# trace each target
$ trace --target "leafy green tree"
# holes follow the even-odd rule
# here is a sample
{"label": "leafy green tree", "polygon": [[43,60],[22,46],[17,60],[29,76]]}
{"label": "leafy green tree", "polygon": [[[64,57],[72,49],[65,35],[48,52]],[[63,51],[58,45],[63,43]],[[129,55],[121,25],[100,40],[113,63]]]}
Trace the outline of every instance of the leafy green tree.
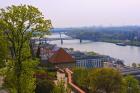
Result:
{"label": "leafy green tree", "polygon": [[6,62],[7,53],[8,51],[7,52],[7,48],[6,45],[7,47],[6,43],[3,42],[2,44],[2,41],[0,41],[0,68],[4,67]]}
{"label": "leafy green tree", "polygon": [[[36,83],[36,79],[34,78],[33,77],[34,73],[36,69],[35,68],[36,64],[38,64],[38,61],[36,60],[27,60],[29,61],[25,61],[22,65],[22,69],[23,69],[21,72],[21,77],[19,78],[21,85],[20,85],[22,89],[21,88],[21,93],[34,93],[34,90],[36,86],[35,81]],[[17,80],[15,75],[14,68],[12,64],[14,64],[12,63],[14,62],[9,60],[6,65],[6,68],[4,69],[6,74],[4,75],[6,75],[5,79],[4,88],[5,86],[8,90],[9,88],[10,93],[17,93],[17,88],[16,83],[17,83],[16,79]]]}
{"label": "leafy green tree", "polygon": [[90,90],[89,89],[89,83],[90,83],[89,79],[89,75],[91,71],[86,69],[79,68],[75,68],[74,71],[73,75],[73,79],[75,83],[86,91]]}
{"label": "leafy green tree", "polygon": [[125,92],[123,93],[140,93],[140,88],[139,81],[137,80],[132,76],[126,76],[126,78],[125,76],[123,80],[124,82],[124,86]]}
{"label": "leafy green tree", "polygon": [[92,92],[90,93],[120,93],[122,90],[121,91],[122,87],[122,78],[121,74],[117,71],[113,69],[107,68],[100,68],[102,69],[97,69],[93,70],[93,74],[92,72],[89,78],[90,78],[90,87]]}
{"label": "leafy green tree", "polygon": [[[1,31],[0,29],[2,35],[0,36],[4,36],[4,39],[8,45],[9,51],[10,49],[9,61],[7,69],[11,69],[6,73],[8,73],[6,78],[8,83],[6,84],[11,84],[9,88],[10,90],[11,88],[11,93],[33,93],[35,88],[34,85],[35,85],[35,81],[33,77],[34,72],[33,70],[35,67],[36,66],[33,61],[34,61],[31,54],[31,43],[30,41],[31,37],[36,36],[43,36],[44,34],[48,34],[48,33],[52,26],[50,20],[45,20],[45,19],[41,12],[36,8],[32,6],[28,5],[21,5],[17,6],[13,5],[1,10],[0,11],[0,25]],[[7,76],[10,75],[10,77]],[[13,82],[12,84],[10,83]]]}
{"label": "leafy green tree", "polygon": [[4,67],[5,65],[8,54],[8,50],[6,41],[5,41],[4,37],[1,32],[3,31],[0,31],[0,68]]}
{"label": "leafy green tree", "polygon": [[121,92],[123,87],[122,76],[119,72],[113,69],[107,68],[98,68],[96,69],[88,69],[90,70],[82,69],[75,69],[74,72],[73,76],[74,80],[75,83],[82,88],[88,93],[123,93]]}
{"label": "leafy green tree", "polygon": [[53,88],[52,93],[71,93],[69,87],[68,89],[68,85],[67,88],[64,83],[64,81],[60,81],[56,84],[58,85],[55,85],[54,90]]}

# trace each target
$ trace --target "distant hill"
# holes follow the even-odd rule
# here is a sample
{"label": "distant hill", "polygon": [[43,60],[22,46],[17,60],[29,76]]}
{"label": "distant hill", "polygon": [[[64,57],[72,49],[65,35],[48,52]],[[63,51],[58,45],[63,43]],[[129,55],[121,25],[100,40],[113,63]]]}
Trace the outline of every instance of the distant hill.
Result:
{"label": "distant hill", "polygon": [[51,32],[66,32],[72,29],[73,28],[55,28],[51,30],[53,31]]}
{"label": "distant hill", "polygon": [[140,33],[140,26],[126,26],[112,27],[98,27],[92,26],[94,27],[79,27],[75,28],[77,27],[73,28],[55,28],[51,31],[54,32],[67,32],[75,30],[73,31],[80,31],[78,30],[83,31],[118,31],[119,32],[124,31],[122,32],[129,31],[139,31]]}

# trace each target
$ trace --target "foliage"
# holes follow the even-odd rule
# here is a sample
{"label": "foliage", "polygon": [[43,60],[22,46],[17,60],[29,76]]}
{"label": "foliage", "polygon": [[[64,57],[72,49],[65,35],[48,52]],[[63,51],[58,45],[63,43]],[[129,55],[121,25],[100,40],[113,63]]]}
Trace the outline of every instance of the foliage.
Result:
{"label": "foliage", "polygon": [[41,12],[36,8],[32,6],[28,5],[21,5],[17,6],[13,5],[11,6],[10,6],[5,9],[1,9],[0,12],[0,25],[1,31],[0,29],[0,34],[3,40],[5,40],[6,44],[8,44],[7,48],[10,50],[9,57],[8,55],[8,60],[9,60],[7,64],[8,64],[6,68],[8,69],[6,75],[6,85],[11,91],[11,93],[34,93],[35,85],[35,79],[33,78],[34,70],[33,70],[36,66],[36,62],[32,62],[34,61],[32,56],[31,53],[32,44],[30,41],[31,37],[36,36],[42,37],[44,34],[48,34],[52,26],[50,20],[45,20]]}
{"label": "foliage", "polygon": [[[36,79],[34,78],[33,77],[35,70],[36,65],[37,67],[38,61],[29,60],[24,62],[23,63],[22,65],[23,69],[21,73],[21,77],[19,79],[20,86],[24,89],[21,90],[21,93],[34,93],[34,90],[36,86],[35,83]],[[17,93],[17,90],[16,90],[19,85],[15,83],[17,83],[16,79],[17,81],[17,77],[15,76],[14,69],[14,62],[10,61],[8,61],[6,66],[5,73],[6,77],[5,75],[5,80],[4,87],[8,88],[11,93]]]}
{"label": "foliage", "polygon": [[6,59],[8,56],[8,51],[7,44],[5,40],[3,35],[2,34],[0,30],[0,68],[4,67],[6,63]]}
{"label": "foliage", "polygon": [[129,45],[133,45],[140,46],[140,30],[139,32],[140,27],[138,26],[124,26],[120,27],[94,27],[78,28],[72,28],[66,29],[64,30],[68,32],[66,33],[67,35],[72,37],[75,38],[85,40],[100,41],[104,42],[119,43],[125,43]]}
{"label": "foliage", "polygon": [[88,82],[89,78],[89,72],[90,74],[89,70],[85,69],[77,68],[74,69],[73,79],[75,83],[79,85],[79,86],[85,90],[88,90],[89,86],[89,80]]}
{"label": "foliage", "polygon": [[122,87],[122,78],[121,74],[117,71],[113,69],[105,68],[100,68],[98,69],[92,69],[88,70],[80,69],[75,69],[74,71],[73,78],[75,82],[78,86],[80,86],[86,91],[89,93],[121,93]]}
{"label": "foliage", "polygon": [[140,68],[140,64],[138,64],[138,68]]}
{"label": "foliage", "polygon": [[137,64],[136,63],[132,63],[132,67],[136,68],[137,66]]}
{"label": "foliage", "polygon": [[54,80],[56,80],[56,72],[52,71],[49,71],[43,68],[39,68],[41,69],[36,69],[35,73],[36,75],[40,75],[43,77],[37,77],[37,82],[36,80],[37,85],[35,91],[35,93],[51,93],[54,87],[55,87],[53,79]]}
{"label": "foliage", "polygon": [[47,72],[47,73],[52,79],[56,79],[56,72],[50,71]]}
{"label": "foliage", "polygon": [[118,71],[112,69],[104,68],[102,69],[95,69],[89,78],[90,78],[90,81],[91,91],[97,93],[103,92],[104,93],[120,93],[121,91],[122,76],[121,75]]}
{"label": "foliage", "polygon": [[125,87],[124,85],[125,89],[124,93],[140,93],[140,88],[139,81],[137,80],[132,76],[126,76],[126,78],[125,76],[123,80],[124,82]]}
{"label": "foliage", "polygon": [[93,56],[98,54],[94,52],[88,52],[88,55],[93,55]]}
{"label": "foliage", "polygon": [[58,85],[55,85],[54,90],[53,88],[52,93],[71,93],[69,87],[68,89],[68,85],[67,88],[64,83],[64,81],[60,81],[56,84]]}
{"label": "foliage", "polygon": [[54,85],[53,81],[46,79],[41,80],[43,79],[37,79],[37,86],[35,90],[35,93],[51,93],[52,89],[53,91]]}

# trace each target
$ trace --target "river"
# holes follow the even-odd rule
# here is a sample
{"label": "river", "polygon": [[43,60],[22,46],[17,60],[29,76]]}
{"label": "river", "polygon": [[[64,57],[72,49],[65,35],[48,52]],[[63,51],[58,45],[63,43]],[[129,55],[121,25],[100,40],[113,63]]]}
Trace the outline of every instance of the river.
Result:
{"label": "river", "polygon": [[[107,55],[112,56],[110,57],[117,58],[123,60],[126,65],[130,65],[134,62],[136,63],[140,63],[140,47],[132,46],[119,46],[115,44],[111,43],[103,42],[96,42],[85,40],[81,43],[80,42],[78,39],[73,39],[75,40],[64,40],[63,43],[64,41],[63,45],[61,45],[61,41],[59,40],[49,42],[52,44],[56,44],[61,47],[66,48],[74,48],[74,50],[85,51],[93,51],[100,54]],[[58,37],[60,35],[53,34],[55,35],[51,35],[54,37]],[[66,37],[66,35],[62,35],[62,37]]]}

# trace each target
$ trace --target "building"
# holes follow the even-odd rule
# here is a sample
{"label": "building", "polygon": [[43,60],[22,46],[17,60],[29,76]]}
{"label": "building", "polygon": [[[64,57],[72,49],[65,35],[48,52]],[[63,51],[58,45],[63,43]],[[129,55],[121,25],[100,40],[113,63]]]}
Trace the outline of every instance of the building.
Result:
{"label": "building", "polygon": [[110,58],[105,57],[95,56],[88,56],[78,59],[76,59],[76,66],[78,67],[91,68],[99,68],[104,67],[104,63],[107,62],[111,61],[108,59]]}
{"label": "building", "polygon": [[75,66],[75,59],[62,48],[60,48],[48,59],[48,63],[49,62],[55,65],[55,66],[63,68],[68,67],[70,68]]}
{"label": "building", "polygon": [[86,53],[78,51],[76,51],[72,53],[71,54],[76,61],[76,67],[85,68],[99,68],[104,67],[104,63],[106,63],[111,62],[111,58],[109,56],[97,55],[87,55]]}
{"label": "building", "polygon": [[[50,63],[54,65],[55,66],[63,68],[66,67],[73,67],[77,66],[75,67],[90,68],[100,68],[106,66],[103,64],[108,64],[110,62],[111,64],[111,58],[109,56],[97,55],[90,55],[85,52],[75,51],[74,51],[71,49],[57,47],[56,45],[46,44],[48,45],[44,44],[45,45],[41,44],[39,49],[40,51],[40,56],[41,64],[45,66],[45,65]],[[33,49],[37,51],[37,47],[36,47]],[[36,51],[35,54],[37,53]]]}
{"label": "building", "polygon": [[34,45],[32,48],[33,53],[35,56],[39,55],[38,57],[40,58],[40,62],[42,63],[39,63],[43,66],[46,66],[50,63],[54,65],[52,66],[63,67],[61,68],[66,67],[71,67],[75,66],[75,59],[69,54],[68,54],[67,50],[56,46],[57,45],[49,44],[42,44],[38,45]]}

